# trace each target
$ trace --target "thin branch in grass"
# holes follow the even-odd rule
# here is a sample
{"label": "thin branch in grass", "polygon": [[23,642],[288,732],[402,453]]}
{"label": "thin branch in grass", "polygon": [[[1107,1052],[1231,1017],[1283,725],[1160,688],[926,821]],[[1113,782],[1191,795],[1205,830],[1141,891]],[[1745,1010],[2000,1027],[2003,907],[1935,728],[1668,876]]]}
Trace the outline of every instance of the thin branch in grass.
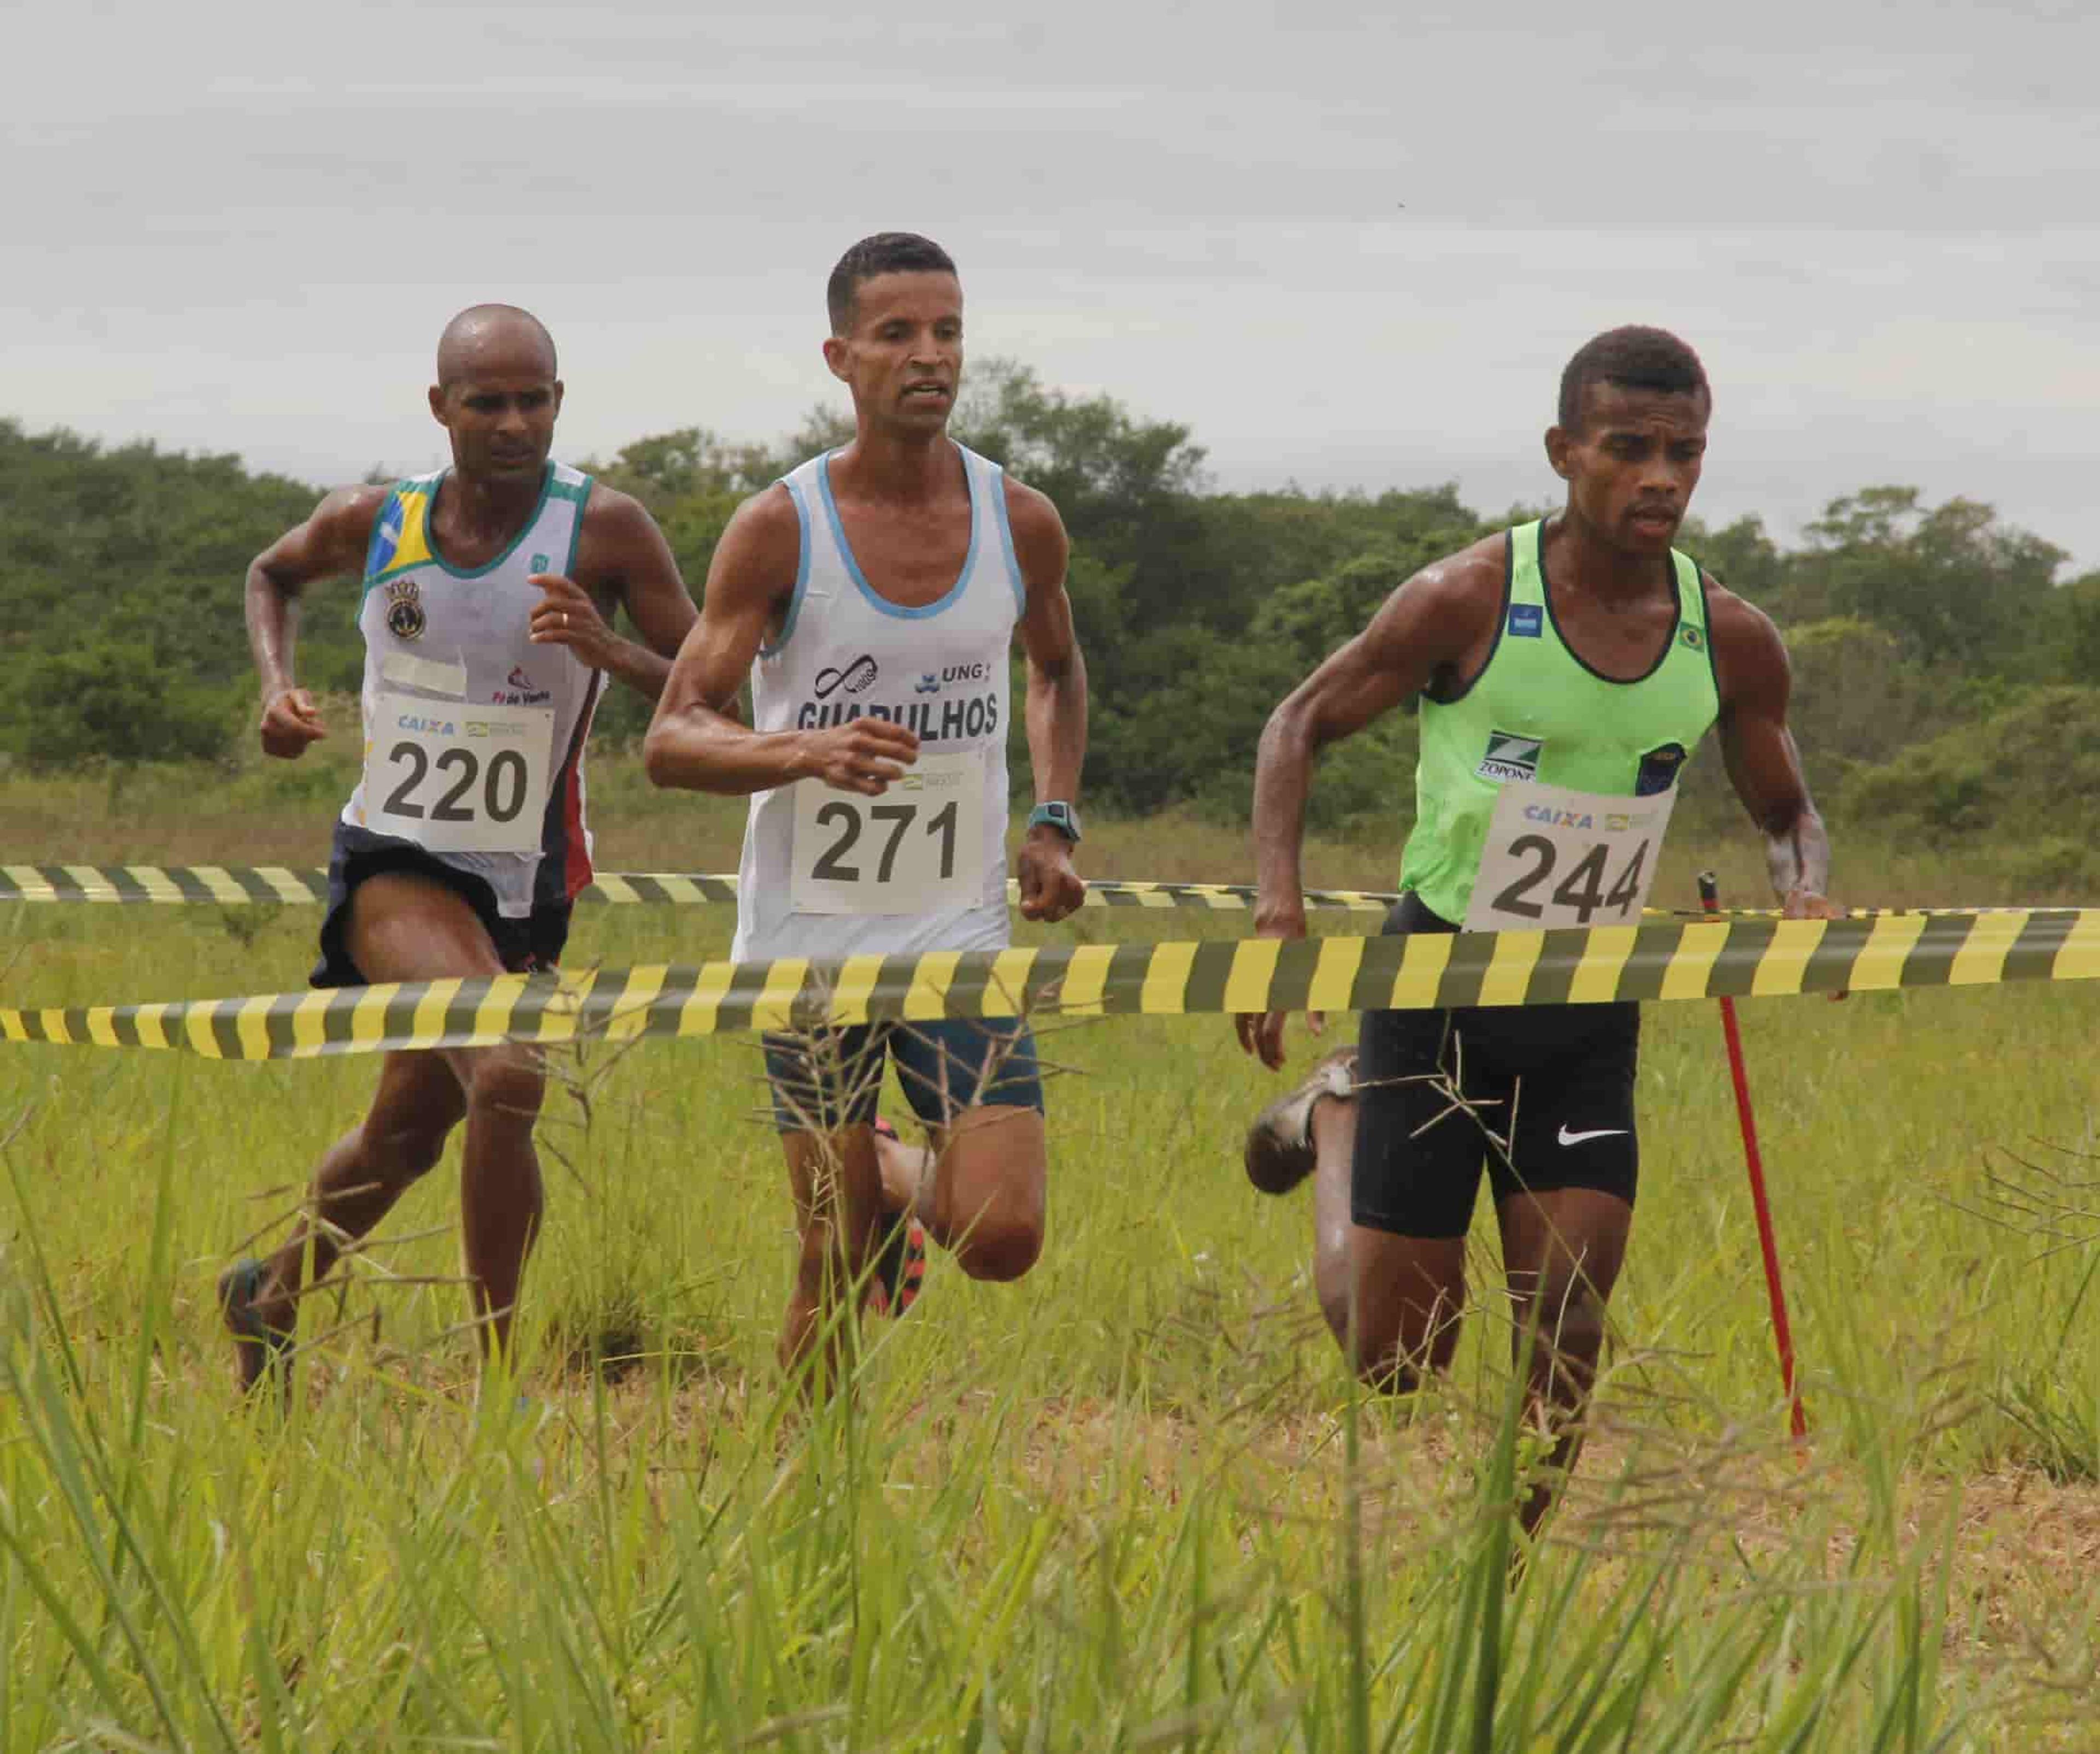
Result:
{"label": "thin branch in grass", "polygon": [[[239,1240],[226,1251],[226,1257],[237,1258],[248,1253],[259,1245],[262,1238],[313,1214],[309,1205],[309,1191],[302,1189],[298,1204],[275,1214],[257,1228]],[[219,1263],[212,1261],[197,1263],[214,1267]]]}
{"label": "thin branch in grass", "polygon": [[[471,1285],[476,1282],[470,1275],[412,1275],[389,1274],[365,1277],[360,1281],[360,1289],[373,1289],[381,1287],[395,1287],[443,1285]],[[336,1280],[332,1279],[302,1286],[293,1296],[301,1300],[316,1293],[333,1292],[338,1289]]]}

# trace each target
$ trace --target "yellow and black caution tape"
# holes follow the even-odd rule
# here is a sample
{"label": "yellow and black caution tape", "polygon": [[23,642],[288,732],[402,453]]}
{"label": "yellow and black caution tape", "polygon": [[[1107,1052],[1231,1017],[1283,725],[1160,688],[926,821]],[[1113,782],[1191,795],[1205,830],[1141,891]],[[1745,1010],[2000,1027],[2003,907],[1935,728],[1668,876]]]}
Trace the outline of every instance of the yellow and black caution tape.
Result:
{"label": "yellow and black caution tape", "polygon": [[219,1059],[262,1060],[394,1049],[674,1036],[889,1020],[1035,1017],[1555,1004],[1749,996],[2100,978],[2100,909],[2007,910],[1970,914],[1893,914],[1827,922],[1740,919],[1568,931],[1084,945],[854,959],[825,966],[800,959],[405,984],[324,992],[61,1010],[0,1009],[0,1040],[186,1050]]}
{"label": "yellow and black caution tape", "polygon": [[[73,864],[0,865],[0,901],[165,904],[324,904],[328,893],[326,870],[283,867],[108,866]],[[577,898],[582,902],[682,906],[734,903],[738,897],[737,874],[602,873]],[[1086,905],[1096,907],[1202,908],[1242,911],[1253,907],[1256,892],[1250,885],[1102,880],[1090,881]],[[1306,904],[1312,907],[1381,914],[1399,898],[1393,893],[1340,890],[1307,891]],[[1008,901],[1018,901],[1018,885],[1009,881]]]}
{"label": "yellow and black caution tape", "polygon": [[[327,871],[319,868],[0,864],[0,902],[136,904],[320,904],[327,901]],[[580,903],[676,906],[735,904],[740,883],[737,873],[602,873],[577,897]],[[1251,911],[1258,891],[1252,885],[1089,879],[1086,906]],[[1395,892],[1308,888],[1303,896],[1309,909],[1383,914],[1401,898]],[[2016,908],[1850,910],[1849,918],[1917,917],[2022,911]],[[1722,909],[1729,918],[1776,918],[1776,909]],[[1708,917],[1701,910],[1644,910],[1650,918]],[[1008,881],[1008,901],[1018,903],[1018,884]]]}

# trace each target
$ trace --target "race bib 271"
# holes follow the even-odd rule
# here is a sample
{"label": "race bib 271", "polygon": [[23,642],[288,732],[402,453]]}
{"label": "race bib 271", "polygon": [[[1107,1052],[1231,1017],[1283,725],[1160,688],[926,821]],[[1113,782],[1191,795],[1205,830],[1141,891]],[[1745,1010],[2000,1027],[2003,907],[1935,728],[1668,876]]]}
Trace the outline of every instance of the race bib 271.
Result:
{"label": "race bib 271", "polygon": [[791,900],[796,912],[898,915],[968,905],[979,898],[984,884],[984,756],[980,750],[945,754],[924,754],[880,796],[869,797],[804,779],[795,786]]}

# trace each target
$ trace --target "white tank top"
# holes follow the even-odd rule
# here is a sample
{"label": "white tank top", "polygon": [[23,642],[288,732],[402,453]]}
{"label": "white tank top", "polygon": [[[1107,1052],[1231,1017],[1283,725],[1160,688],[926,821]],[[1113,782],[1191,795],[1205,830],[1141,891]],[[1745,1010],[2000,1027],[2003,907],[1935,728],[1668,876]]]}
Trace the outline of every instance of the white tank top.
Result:
{"label": "white tank top", "polygon": [[527,578],[545,571],[571,576],[592,480],[577,470],[549,461],[536,512],[511,545],[485,566],[469,571],[453,568],[439,554],[429,522],[444,471],[401,483],[382,505],[368,551],[359,623],[367,649],[360,700],[365,747],[362,778],[341,814],[344,822],[417,845],[440,861],[488,880],[507,918],[571,897],[591,880],[590,839],[584,818],[583,749],[602,677],[563,647],[531,643],[529,615],[544,595]]}
{"label": "white tank top", "polygon": [[910,609],[889,602],[871,588],[850,550],[830,487],[829,454],[810,460],[783,478],[801,524],[800,563],[794,592],[777,641],[761,649],[752,673],[754,728],[761,733],[825,727],[872,714],[911,725],[922,739],[915,767],[880,798],[835,791],[811,778],[752,795],[743,847],[735,955],[739,960],[1004,949],[1011,940],[1005,889],[1010,650],[1026,591],[1014,553],[1000,467],[958,445],[966,472],[973,517],[968,550],[955,585],[935,603]]}

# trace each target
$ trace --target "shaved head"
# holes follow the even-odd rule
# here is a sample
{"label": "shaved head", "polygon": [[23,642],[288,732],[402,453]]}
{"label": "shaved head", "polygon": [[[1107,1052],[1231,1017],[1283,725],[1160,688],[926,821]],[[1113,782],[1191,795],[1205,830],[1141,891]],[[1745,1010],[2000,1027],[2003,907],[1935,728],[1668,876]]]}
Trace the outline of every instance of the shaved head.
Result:
{"label": "shaved head", "polygon": [[552,336],[536,316],[518,307],[497,302],[470,306],[454,317],[442,333],[437,351],[437,375],[439,388],[447,388],[474,372],[538,376],[551,381],[558,376],[556,351]]}

